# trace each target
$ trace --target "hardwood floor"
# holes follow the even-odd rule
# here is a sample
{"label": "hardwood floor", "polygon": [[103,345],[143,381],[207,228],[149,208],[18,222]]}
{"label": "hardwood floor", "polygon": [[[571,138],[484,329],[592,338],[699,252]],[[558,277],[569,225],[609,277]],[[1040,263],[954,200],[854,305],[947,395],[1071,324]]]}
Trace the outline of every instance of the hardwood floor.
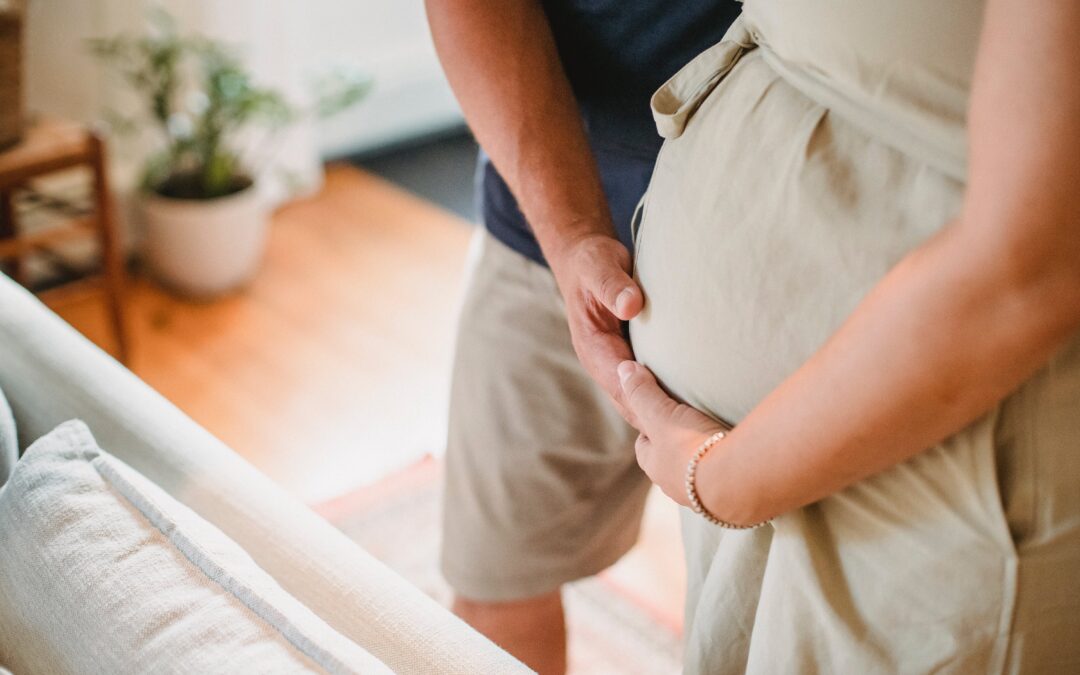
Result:
{"label": "hardwood floor", "polygon": [[[453,331],[471,225],[367,173],[343,166],[329,170],[325,187],[316,197],[290,204],[275,214],[264,266],[254,283],[242,293],[207,304],[175,299],[144,278],[133,281],[128,304],[133,346],[132,370],[287,489],[308,502],[322,501],[369,482],[442,447]],[[86,299],[53,308],[87,335],[109,348],[109,336],[99,304]]]}
{"label": "hardwood floor", "polygon": [[[128,300],[133,371],[290,492],[309,503],[322,502],[372,482],[429,454],[442,455],[454,330],[472,225],[370,174],[344,165],[329,168],[326,183],[319,195],[286,206],[274,215],[264,267],[252,285],[241,293],[209,303],[194,303],[174,298],[143,277],[133,279]],[[650,502],[640,545],[608,574],[609,579],[636,594],[667,621],[680,625],[684,578],[676,508],[658,493]],[[97,299],[77,298],[52,308],[107,350],[112,337]]]}

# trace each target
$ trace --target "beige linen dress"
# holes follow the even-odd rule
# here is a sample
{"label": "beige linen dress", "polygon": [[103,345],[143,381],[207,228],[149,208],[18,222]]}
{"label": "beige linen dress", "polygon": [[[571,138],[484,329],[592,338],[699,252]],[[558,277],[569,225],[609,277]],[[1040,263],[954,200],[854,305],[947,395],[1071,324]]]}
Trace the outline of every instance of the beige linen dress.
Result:
{"label": "beige linen dress", "polygon": [[[875,283],[900,259],[957,215],[966,183],[965,117],[983,6],[981,0],[830,0],[749,0],[724,41],[701,55],[658,91],[652,100],[659,131],[666,139],[638,221],[635,270],[647,297],[646,309],[630,328],[635,353],[675,395],[707,413],[736,423],[827,340]],[[940,446],[756,531],[726,531],[685,512],[684,526],[689,574],[686,620],[687,673],[1080,673],[1080,339],[1075,339],[1009,398]]]}

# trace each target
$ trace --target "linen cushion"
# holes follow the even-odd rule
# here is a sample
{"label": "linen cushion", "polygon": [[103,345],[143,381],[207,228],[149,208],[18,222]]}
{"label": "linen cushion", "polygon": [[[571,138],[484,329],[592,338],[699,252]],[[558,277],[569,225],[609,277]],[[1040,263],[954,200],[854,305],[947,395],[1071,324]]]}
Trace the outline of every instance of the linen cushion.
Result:
{"label": "linen cushion", "polygon": [[32,445],[0,492],[0,661],[15,672],[81,673],[86,672],[284,672],[385,673],[392,672],[370,654],[334,630],[283,589],[232,540],[122,462],[99,448],[85,424],[70,420]]}

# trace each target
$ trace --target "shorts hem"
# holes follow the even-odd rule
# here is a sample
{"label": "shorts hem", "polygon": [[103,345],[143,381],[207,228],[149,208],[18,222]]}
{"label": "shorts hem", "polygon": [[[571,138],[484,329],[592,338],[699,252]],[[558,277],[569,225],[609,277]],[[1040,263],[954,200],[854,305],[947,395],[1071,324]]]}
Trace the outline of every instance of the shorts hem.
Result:
{"label": "shorts hem", "polygon": [[566,584],[596,575],[618,562],[634,546],[632,545],[614,555],[601,557],[595,562],[585,563],[553,572],[549,571],[544,574],[528,574],[512,578],[471,574],[459,574],[444,562],[441,566],[442,575],[456,594],[471,601],[480,602],[510,602],[543,595],[556,590]]}

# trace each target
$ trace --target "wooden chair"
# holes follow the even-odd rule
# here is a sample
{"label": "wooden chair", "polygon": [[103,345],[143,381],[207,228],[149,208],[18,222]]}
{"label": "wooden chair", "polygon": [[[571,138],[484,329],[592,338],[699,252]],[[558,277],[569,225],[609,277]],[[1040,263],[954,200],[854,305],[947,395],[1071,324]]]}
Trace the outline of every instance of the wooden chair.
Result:
{"label": "wooden chair", "polygon": [[[26,286],[24,261],[27,255],[37,251],[49,251],[59,243],[81,237],[95,237],[100,247],[103,273],[95,279],[83,279],[78,283],[99,286],[105,293],[119,359],[127,363],[129,347],[124,315],[124,267],[119,249],[115,213],[108,185],[105,143],[99,136],[81,125],[44,118],[31,125],[19,143],[0,153],[0,261],[9,260],[12,277]],[[69,217],[62,225],[31,233],[20,232],[14,200],[15,191],[31,189],[30,182],[34,178],[79,166],[88,167],[93,177],[93,213]]]}

